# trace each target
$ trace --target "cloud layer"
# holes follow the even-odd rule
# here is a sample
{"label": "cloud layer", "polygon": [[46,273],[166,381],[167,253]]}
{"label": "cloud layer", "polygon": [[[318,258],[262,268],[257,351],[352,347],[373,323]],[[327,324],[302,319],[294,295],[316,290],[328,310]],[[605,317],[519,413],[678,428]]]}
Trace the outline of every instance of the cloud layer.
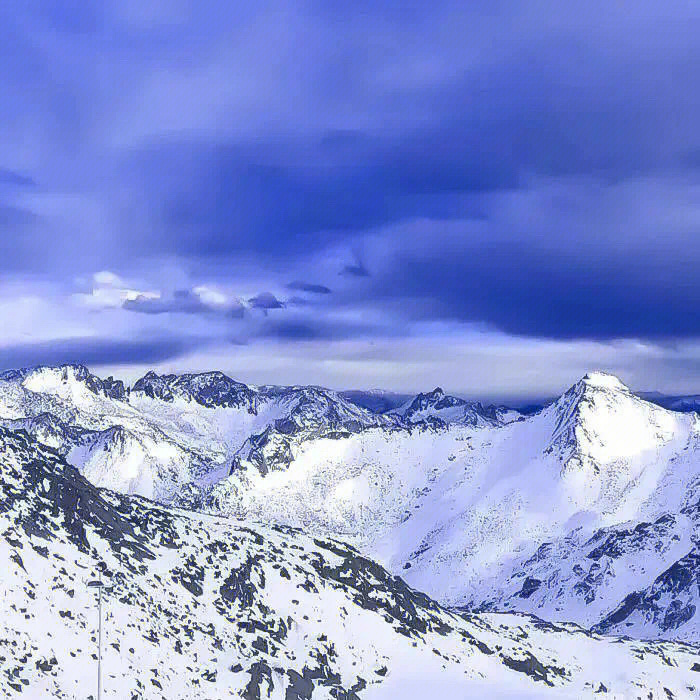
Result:
{"label": "cloud layer", "polygon": [[[0,274],[24,282],[11,290],[17,305],[41,284],[51,309],[64,304],[75,327],[93,328],[105,364],[129,364],[185,356],[206,344],[254,343],[281,353],[280,344],[326,343],[331,363],[336,342],[394,343],[398,362],[399,339],[437,340],[439,326],[525,342],[613,343],[623,340],[668,348],[700,338],[700,135],[700,5],[682,2],[617,4],[596,1],[564,9],[560,2],[441,2],[407,7],[389,1],[356,5],[308,2],[226,3],[171,0],[148,4],[110,1],[94,6],[52,2],[0,8],[0,72],[3,82],[0,152]],[[23,340],[5,358],[41,359],[78,341],[68,325],[63,333]],[[164,356],[131,342],[135,331],[166,339]],[[685,358],[688,383],[700,382],[700,366]]]}

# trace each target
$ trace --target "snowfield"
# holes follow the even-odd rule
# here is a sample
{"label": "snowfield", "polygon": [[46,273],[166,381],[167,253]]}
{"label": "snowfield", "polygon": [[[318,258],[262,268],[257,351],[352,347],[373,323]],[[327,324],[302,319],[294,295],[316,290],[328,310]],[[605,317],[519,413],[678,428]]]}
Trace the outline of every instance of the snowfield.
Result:
{"label": "snowfield", "polygon": [[[527,611],[552,620],[568,620],[620,633],[698,640],[698,571],[691,566],[698,538],[700,458],[700,423],[697,414],[677,414],[637,398],[615,378],[597,373],[586,377],[539,414],[505,424],[476,427],[459,423],[435,429],[421,423],[409,430],[368,429],[343,441],[313,440],[302,445],[292,467],[263,477],[254,470],[232,475],[212,488],[208,504],[212,511],[297,525],[352,538],[359,548],[417,587],[448,604],[473,608]],[[672,566],[684,572],[679,580],[667,581]]]}
{"label": "snowfield", "polygon": [[597,372],[588,374],[541,412],[528,416],[451,397],[439,389],[418,396],[385,413],[375,413],[320,387],[249,387],[216,372],[193,375],[147,375],[128,390],[116,380],[97,378],[82,366],[62,366],[10,372],[0,375],[0,423],[55,449],[95,485],[233,519],[300,528],[313,535],[339,537],[442,603],[463,610],[526,612],[560,624],[569,621],[599,632],[700,642],[698,549],[700,510],[700,419],[697,414],[671,411],[637,397],[615,377]]}
{"label": "snowfield", "polygon": [[6,697],[95,698],[97,615],[94,590],[87,585],[100,574],[109,587],[104,604],[104,698],[318,698],[369,699],[434,697],[436,691],[449,698],[525,698],[546,697],[683,698],[697,697],[700,680],[700,655],[696,647],[668,642],[646,642],[603,637],[573,625],[553,625],[528,616],[509,614],[470,614],[447,610],[339,540],[312,537],[298,530],[276,525],[249,526],[217,517],[165,508],[146,500],[94,487],[58,455],[22,434],[0,429],[0,565],[4,580],[0,621],[0,688]]}

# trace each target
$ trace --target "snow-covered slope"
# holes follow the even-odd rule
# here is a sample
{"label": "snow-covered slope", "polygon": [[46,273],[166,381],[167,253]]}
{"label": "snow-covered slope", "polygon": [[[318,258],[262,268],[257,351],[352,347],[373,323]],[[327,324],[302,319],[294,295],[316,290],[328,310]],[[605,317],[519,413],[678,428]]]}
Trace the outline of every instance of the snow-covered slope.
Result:
{"label": "snow-covered slope", "polygon": [[[291,469],[266,476],[251,472],[237,473],[213,486],[207,506],[217,512],[277,521],[352,537],[359,547],[420,588],[451,604],[532,611],[552,619],[573,619],[585,625],[601,624],[620,607],[627,596],[648,586],[696,546],[698,521],[687,510],[697,499],[700,470],[700,423],[695,415],[674,413],[639,399],[614,377],[592,372],[539,414],[502,426],[475,427],[458,423],[435,430],[422,423],[392,431],[372,428],[341,442],[314,439],[304,444]],[[673,589],[649,615],[643,634],[697,639],[700,631],[693,615],[697,592],[691,587],[676,599]],[[599,542],[609,537],[620,542],[620,549],[595,555]],[[614,628],[626,632],[628,619]]]}
{"label": "snow-covered slope", "polygon": [[[408,579],[444,599],[475,606],[531,611],[551,619],[565,619],[626,633],[694,639],[700,638],[700,619],[695,618],[699,589],[689,583],[665,587],[666,594],[644,604],[641,594],[678,561],[694,553],[700,532],[693,504],[697,503],[700,468],[700,423],[696,416],[672,413],[635,397],[617,379],[592,373],[540,414],[492,433],[484,432],[473,437],[473,455],[465,465],[464,481],[452,480],[441,501],[455,513],[451,518],[431,518],[433,527],[418,544]],[[459,567],[463,577],[444,576]],[[413,528],[408,522],[401,528],[407,533]],[[639,598],[635,611],[630,605]]]}
{"label": "snow-covered slope", "polygon": [[287,468],[303,440],[328,436],[341,437],[374,426],[393,424],[396,420],[377,415],[346,400],[334,392],[315,387],[249,387],[218,372],[162,376],[150,372],[128,389],[115,379],[100,379],[78,364],[6,372],[0,375],[0,424],[16,429],[25,429],[39,441],[60,450],[96,484],[169,502],[174,498],[196,500],[196,492],[228,474],[243,459],[264,471]]}
{"label": "snow-covered slope", "polygon": [[514,609],[533,612],[551,619],[569,618],[607,631],[651,637],[661,636],[696,640],[700,638],[697,549],[700,538],[700,423],[696,415],[673,413],[635,397],[614,378],[595,375],[584,379],[541,415],[540,422],[553,421],[554,430],[544,454],[559,463],[559,487],[539,483],[545,500],[552,504],[551,514],[544,509],[532,537],[532,545],[509,546],[514,556],[493,567],[465,596],[465,604],[488,609]]}
{"label": "snow-covered slope", "polygon": [[624,641],[601,637],[571,625],[550,625],[529,617],[498,614],[468,615],[446,610],[340,541],[310,537],[297,530],[276,526],[247,526],[209,516],[170,510],[147,501],[95,488],[53,451],[39,446],[25,435],[0,429],[0,568],[4,588],[0,601],[0,687],[5,697],[95,698],[98,619],[94,591],[88,584],[100,575],[105,584],[103,670],[104,698],[243,698],[372,700],[434,697],[436,692],[455,698],[584,698],[606,693],[611,697],[696,698],[700,681],[700,655],[695,647],[670,643]]}
{"label": "snow-covered slope", "polygon": [[541,544],[534,554],[519,557],[497,574],[484,579],[471,592],[466,608],[530,611],[547,619],[571,618],[602,631],[648,638],[661,637],[700,640],[700,621],[694,615],[698,607],[697,522],[683,513],[677,516],[667,514],[652,522],[629,523],[595,530],[592,535],[581,528]]}
{"label": "snow-covered slope", "polygon": [[699,535],[697,509],[700,492],[700,416],[673,412],[637,397],[613,376],[592,372],[538,414],[514,419],[438,391],[419,395],[390,414],[375,414],[328,390],[315,387],[248,387],[216,372],[199,375],[147,375],[129,390],[113,380],[100,380],[78,365],[0,374],[0,425],[25,430],[41,443],[54,447],[95,484],[220,514],[299,527],[310,532],[348,537],[365,553],[445,603],[482,609],[531,612],[553,620],[570,620],[607,631],[700,640],[700,603],[693,565]]}

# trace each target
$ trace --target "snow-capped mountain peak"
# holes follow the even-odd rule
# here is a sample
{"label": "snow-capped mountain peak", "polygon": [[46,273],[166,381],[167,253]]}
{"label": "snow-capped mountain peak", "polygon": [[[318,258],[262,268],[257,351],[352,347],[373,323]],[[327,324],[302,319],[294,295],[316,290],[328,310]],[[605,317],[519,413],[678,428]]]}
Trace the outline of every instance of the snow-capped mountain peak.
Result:
{"label": "snow-capped mountain peak", "polygon": [[431,409],[438,411],[442,409],[466,405],[466,401],[457,397],[446,395],[441,387],[437,387],[431,391],[424,393],[420,393],[413,398],[403,410],[403,414],[408,416]]}
{"label": "snow-capped mountain peak", "polygon": [[438,386],[430,392],[420,393],[388,413],[397,416],[411,423],[417,423],[422,421],[435,422],[446,424],[458,424],[476,427],[504,424],[519,417],[518,413],[502,407],[493,406],[485,407],[481,403],[446,394],[442,388]]}
{"label": "snow-capped mountain peak", "polygon": [[688,417],[679,415],[643,400],[636,396],[615,376],[601,372],[593,372],[585,375],[544,412],[554,418],[555,423],[548,450],[557,453],[563,461],[591,462],[598,466],[632,454],[659,449],[674,438],[678,431],[678,424],[690,422]]}
{"label": "snow-capped mountain peak", "polygon": [[115,399],[123,399],[125,395],[125,388],[123,382],[110,377],[103,379],[91,373],[89,369],[83,365],[77,364],[65,364],[56,366],[41,366],[19,370],[11,370],[0,374],[0,381],[19,381],[29,391],[37,393],[53,394],[69,398],[76,397],[85,391]]}
{"label": "snow-capped mountain peak", "polygon": [[423,393],[419,393],[407,401],[401,406],[395,410],[403,415],[408,415],[428,409],[433,409],[438,410],[452,406],[460,405],[464,405],[466,401],[457,397],[446,395],[443,389],[438,386],[431,391]]}
{"label": "snow-capped mountain peak", "polygon": [[596,370],[585,374],[581,381],[581,382],[587,386],[621,390],[629,392],[629,388],[616,376],[612,374],[598,370]]}
{"label": "snow-capped mountain peak", "polygon": [[258,396],[255,391],[243,383],[236,381],[219,371],[177,375],[173,374],[163,375],[150,371],[135,383],[130,393],[168,402],[172,402],[177,398],[195,402],[206,407],[244,407],[254,413],[257,407]]}

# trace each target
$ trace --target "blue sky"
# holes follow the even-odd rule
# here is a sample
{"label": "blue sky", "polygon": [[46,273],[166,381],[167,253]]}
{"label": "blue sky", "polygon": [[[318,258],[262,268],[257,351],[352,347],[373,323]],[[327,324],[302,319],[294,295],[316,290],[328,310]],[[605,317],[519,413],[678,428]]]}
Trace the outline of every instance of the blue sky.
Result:
{"label": "blue sky", "polygon": [[589,368],[613,370],[637,389],[700,393],[700,41],[700,2],[515,2],[229,3],[180,0],[79,2],[4,2],[0,8],[0,324],[0,366],[77,360],[131,378],[150,366],[168,370],[220,368],[247,382],[318,382],[332,386],[416,390],[439,384],[458,392],[484,397],[545,395],[560,390]]}

